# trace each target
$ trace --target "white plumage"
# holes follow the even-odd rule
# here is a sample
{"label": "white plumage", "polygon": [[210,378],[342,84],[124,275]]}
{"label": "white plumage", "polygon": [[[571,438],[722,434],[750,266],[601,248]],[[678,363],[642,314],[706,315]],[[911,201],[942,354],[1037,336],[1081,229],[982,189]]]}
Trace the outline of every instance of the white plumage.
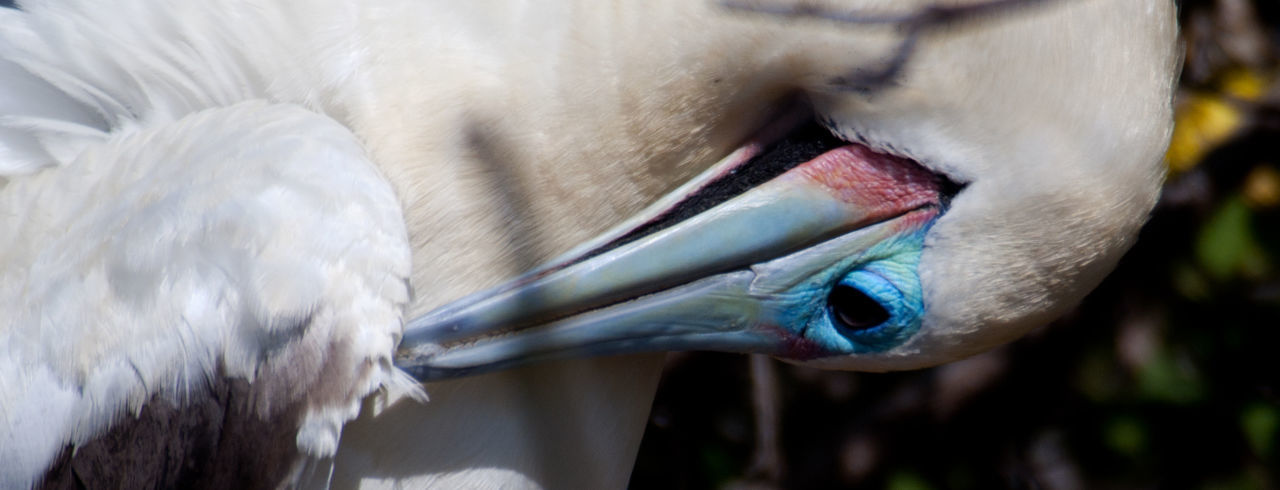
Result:
{"label": "white plumage", "polygon": [[[966,186],[929,232],[918,270],[927,309],[919,335],[881,354],[808,360],[828,367],[889,369],[945,362],[996,345],[1061,313],[1091,289],[1127,248],[1157,194],[1174,65],[1172,5],[1160,0],[1050,2],[923,34],[904,72],[882,90],[849,91],[836,78],[883,64],[902,36],[891,26],[852,26],[826,21],[787,22],[700,2],[429,2],[68,0],[33,2],[0,14],[0,413],[0,488],[26,488],[53,471],[85,477],[68,451],[178,413],[216,436],[163,446],[188,458],[199,441],[224,443],[191,471],[226,473],[209,485],[300,483],[381,486],[613,488],[625,485],[661,363],[658,354],[558,362],[425,386],[432,401],[418,405],[423,390],[391,364],[405,320],[529,269],[620,222],[729,153],[796,91],[803,91],[833,134],[905,157]],[[225,430],[235,417],[271,421],[267,433]],[[858,9],[910,12],[917,3],[862,1]],[[223,421],[191,420],[189,412],[223,403]],[[218,467],[224,455],[248,448],[236,468]],[[183,470],[170,468],[154,480],[172,486]],[[260,445],[226,442],[261,435]]]}

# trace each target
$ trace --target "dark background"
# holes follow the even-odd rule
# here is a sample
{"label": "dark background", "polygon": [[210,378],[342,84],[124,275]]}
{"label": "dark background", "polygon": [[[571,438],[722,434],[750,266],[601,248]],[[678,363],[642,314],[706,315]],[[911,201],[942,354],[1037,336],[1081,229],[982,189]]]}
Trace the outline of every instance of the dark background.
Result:
{"label": "dark background", "polygon": [[821,372],[763,359],[700,353],[671,356],[631,481],[636,489],[767,488],[1016,489],[1280,489],[1280,275],[1280,85],[1277,81],[1277,48],[1280,44],[1280,0],[1200,0],[1180,2],[1186,64],[1177,101],[1178,119],[1165,194],[1139,241],[1115,273],[1069,316],[995,352],[931,370],[884,374]]}

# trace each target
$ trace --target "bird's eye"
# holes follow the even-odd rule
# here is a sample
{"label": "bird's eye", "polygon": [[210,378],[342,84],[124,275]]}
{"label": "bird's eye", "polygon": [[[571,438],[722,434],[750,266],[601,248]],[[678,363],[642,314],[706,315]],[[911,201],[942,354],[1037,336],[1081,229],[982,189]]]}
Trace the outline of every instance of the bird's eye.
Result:
{"label": "bird's eye", "polygon": [[858,331],[869,329],[881,325],[890,318],[890,313],[875,300],[856,288],[841,284],[837,284],[832,290],[827,300],[827,306],[830,318],[834,324],[849,330]]}
{"label": "bird's eye", "polygon": [[855,269],[846,273],[832,285],[826,294],[826,302],[818,314],[813,316],[805,335],[821,344],[828,350],[842,355],[883,352],[896,347],[915,335],[921,324],[924,309],[913,260],[907,262],[891,259],[883,259],[863,263]]}

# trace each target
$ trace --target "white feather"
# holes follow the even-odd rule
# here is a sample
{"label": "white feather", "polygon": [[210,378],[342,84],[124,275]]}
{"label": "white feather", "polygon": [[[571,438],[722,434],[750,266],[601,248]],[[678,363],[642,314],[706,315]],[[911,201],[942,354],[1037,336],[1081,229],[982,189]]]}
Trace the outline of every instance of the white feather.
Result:
{"label": "white feather", "polygon": [[103,143],[88,147],[71,163],[11,182],[1,197],[0,208],[23,211],[0,215],[0,332],[0,377],[6,395],[0,403],[1,488],[30,484],[65,444],[80,445],[157,396],[178,404],[223,375],[253,381],[257,412],[265,417],[299,404],[304,414],[296,442],[307,455],[333,456],[342,424],[357,415],[362,398],[384,385],[413,386],[392,368],[390,355],[400,336],[402,310],[408,301],[409,250],[398,201],[347,129],[322,116],[290,105],[247,102],[191,114],[156,129],[119,131]]}

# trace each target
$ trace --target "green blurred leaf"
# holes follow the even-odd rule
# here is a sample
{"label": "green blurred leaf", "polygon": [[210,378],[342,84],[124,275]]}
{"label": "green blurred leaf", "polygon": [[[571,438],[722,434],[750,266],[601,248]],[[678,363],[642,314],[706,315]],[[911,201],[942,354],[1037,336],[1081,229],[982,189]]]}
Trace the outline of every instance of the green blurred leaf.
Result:
{"label": "green blurred leaf", "polygon": [[1190,362],[1181,362],[1167,351],[1163,349],[1152,357],[1150,361],[1143,365],[1137,374],[1139,392],[1143,398],[1153,401],[1177,404],[1188,404],[1203,401],[1206,391],[1203,380]]}
{"label": "green blurred leaf", "polygon": [[914,472],[907,470],[899,470],[891,475],[888,479],[886,486],[886,490],[932,490],[933,488],[926,479]]}
{"label": "green blurred leaf", "polygon": [[1239,276],[1254,277],[1265,275],[1270,268],[1269,261],[1253,230],[1253,213],[1239,194],[1224,201],[1200,230],[1195,249],[1198,263],[1213,279],[1226,280]]}
{"label": "green blurred leaf", "polygon": [[1104,439],[1108,447],[1115,452],[1131,458],[1136,458],[1145,452],[1147,444],[1147,430],[1142,421],[1136,418],[1127,416],[1116,416],[1108,422],[1104,430]]}
{"label": "green blurred leaf", "polygon": [[1280,426],[1280,408],[1260,402],[1251,404],[1242,411],[1240,423],[1245,436],[1254,452],[1260,457],[1267,458],[1275,448],[1276,439],[1279,435],[1277,430]]}

